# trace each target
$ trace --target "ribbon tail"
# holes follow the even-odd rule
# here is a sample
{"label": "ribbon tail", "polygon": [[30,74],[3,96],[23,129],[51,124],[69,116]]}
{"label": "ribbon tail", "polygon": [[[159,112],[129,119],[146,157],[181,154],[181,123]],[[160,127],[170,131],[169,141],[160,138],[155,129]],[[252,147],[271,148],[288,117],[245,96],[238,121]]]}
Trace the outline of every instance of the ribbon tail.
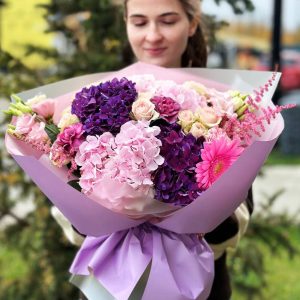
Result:
{"label": "ribbon tail", "polygon": [[[130,296],[144,273],[151,260],[151,256],[152,244],[151,235],[147,235],[142,231],[137,228],[117,232],[108,236],[97,238],[87,237],[76,256],[70,269],[71,274],[77,275],[70,280],[80,287],[85,294],[89,293],[93,298],[95,294],[103,295],[107,291],[112,297],[112,299],[123,300],[127,300]],[[98,297],[97,299],[111,299],[103,297]]]}
{"label": "ribbon tail", "polygon": [[164,299],[181,300],[195,299],[200,300],[208,299],[213,280],[214,272],[214,261],[212,251],[204,240],[199,241],[195,235],[178,235],[174,233],[166,232],[153,231],[153,254],[151,270],[142,300]]}

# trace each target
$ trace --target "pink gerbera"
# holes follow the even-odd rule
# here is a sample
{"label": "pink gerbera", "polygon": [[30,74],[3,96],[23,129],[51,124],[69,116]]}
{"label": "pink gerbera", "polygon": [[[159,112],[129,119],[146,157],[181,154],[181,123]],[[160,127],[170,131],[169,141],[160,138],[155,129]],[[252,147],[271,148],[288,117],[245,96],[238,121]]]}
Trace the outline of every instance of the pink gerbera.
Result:
{"label": "pink gerbera", "polygon": [[214,182],[218,179],[220,175],[224,173],[227,168],[232,165],[235,160],[239,157],[243,150],[243,149],[239,144],[238,140],[231,140],[224,136],[219,138],[219,139],[204,143],[204,147],[201,152],[202,161],[196,165],[196,180],[200,189],[207,189]]}

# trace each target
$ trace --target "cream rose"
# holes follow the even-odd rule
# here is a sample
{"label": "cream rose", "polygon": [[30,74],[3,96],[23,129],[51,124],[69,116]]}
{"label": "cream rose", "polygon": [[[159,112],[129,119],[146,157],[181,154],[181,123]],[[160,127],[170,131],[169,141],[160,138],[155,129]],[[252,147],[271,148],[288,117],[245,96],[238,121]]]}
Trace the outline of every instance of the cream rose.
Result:
{"label": "cream rose", "polygon": [[178,115],[178,120],[179,118],[178,124],[181,125],[182,128],[185,133],[188,133],[190,130],[193,124],[196,120],[194,115],[192,111],[188,110],[181,110]]}
{"label": "cream rose", "polygon": [[209,128],[217,126],[221,122],[222,118],[219,116],[217,114],[212,107],[206,106],[208,107],[202,107],[198,109],[197,108],[196,115],[198,120],[205,126]]}
{"label": "cream rose", "polygon": [[63,131],[64,128],[69,126],[71,125],[79,122],[79,120],[77,116],[71,113],[71,106],[70,106],[66,108],[65,108],[62,113],[62,116],[58,124],[57,125],[60,129],[60,131]]}
{"label": "cream rose", "polygon": [[152,120],[156,119],[160,116],[159,115],[155,110],[155,104],[150,101],[150,100],[152,96],[150,93],[140,93],[137,100],[133,103],[132,108],[132,113],[136,120]]}
{"label": "cream rose", "polygon": [[208,130],[207,129],[203,124],[199,122],[194,122],[189,132],[191,134],[196,138],[198,138],[202,136],[206,136]]}

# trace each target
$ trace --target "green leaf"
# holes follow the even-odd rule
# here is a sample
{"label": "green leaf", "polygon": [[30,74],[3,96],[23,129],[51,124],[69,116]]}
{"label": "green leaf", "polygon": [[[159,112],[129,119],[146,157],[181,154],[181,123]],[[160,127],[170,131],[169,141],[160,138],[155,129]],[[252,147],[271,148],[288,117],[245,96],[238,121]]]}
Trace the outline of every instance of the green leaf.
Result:
{"label": "green leaf", "polygon": [[46,132],[52,143],[54,143],[57,138],[57,136],[60,132],[58,127],[54,124],[46,124],[45,129]]}

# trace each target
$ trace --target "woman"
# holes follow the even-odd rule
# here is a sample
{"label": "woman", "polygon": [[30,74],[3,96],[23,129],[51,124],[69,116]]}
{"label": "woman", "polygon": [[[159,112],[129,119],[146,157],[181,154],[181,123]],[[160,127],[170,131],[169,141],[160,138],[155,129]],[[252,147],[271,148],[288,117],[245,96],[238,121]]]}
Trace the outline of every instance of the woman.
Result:
{"label": "woman", "polygon": [[[200,0],[124,0],[124,13],[128,39],[131,47],[137,60],[143,62],[166,67],[206,67],[207,57],[207,48],[201,24]],[[215,255],[215,277],[210,297],[208,299],[214,299],[223,300],[230,299],[231,293],[230,282],[226,264],[226,255],[225,248],[236,245],[240,235],[244,233],[253,207],[251,190],[246,200],[236,211],[233,215],[226,220],[213,231],[205,236],[206,239],[211,245]]]}
{"label": "woman", "polygon": [[[147,63],[167,67],[205,67],[207,59],[207,49],[203,32],[200,24],[201,18],[199,0],[124,0],[124,15],[129,43],[137,60]],[[245,232],[250,213],[252,213],[252,195],[250,191],[246,200],[235,212],[235,213],[221,224],[213,231],[205,235],[206,240],[210,243],[215,255],[215,276],[213,285],[209,299],[225,300],[230,299],[231,293],[230,282],[228,272],[226,265],[226,248],[236,246],[241,235]],[[53,214],[64,230],[69,239],[76,244],[80,244],[81,240],[80,236],[73,231],[70,225],[55,208]]]}

